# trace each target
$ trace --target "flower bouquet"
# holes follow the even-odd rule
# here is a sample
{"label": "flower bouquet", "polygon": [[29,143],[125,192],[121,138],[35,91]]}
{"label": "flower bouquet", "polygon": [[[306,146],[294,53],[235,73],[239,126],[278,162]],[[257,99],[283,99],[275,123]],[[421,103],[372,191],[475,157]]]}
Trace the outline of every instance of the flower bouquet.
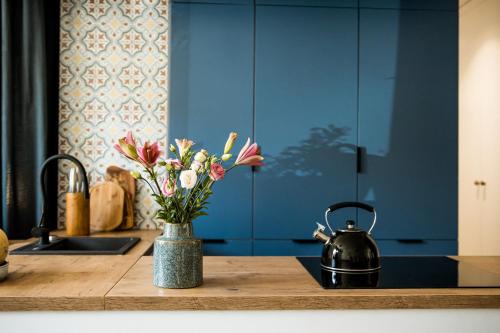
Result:
{"label": "flower bouquet", "polygon": [[202,256],[201,241],[192,237],[192,221],[200,216],[207,215],[206,211],[208,200],[212,193],[212,188],[215,183],[223,180],[228,172],[237,166],[261,166],[264,159],[261,155],[259,146],[248,139],[233,162],[231,151],[237,138],[237,133],[231,131],[224,147],[223,153],[219,156],[210,153],[204,149],[197,151],[193,150],[194,142],[187,139],[175,139],[176,146],[170,144],[169,151],[173,156],[160,160],[161,152],[157,142],[151,143],[146,141],[142,146],[137,143],[131,132],[128,132],[126,137],[120,139],[115,148],[124,156],[138,164],[143,170],[130,172],[137,179],[145,182],[151,190],[153,198],[158,204],[159,208],[155,216],[164,222],[164,234],[155,240],[153,270],[153,283],[158,286],[170,288],[185,288],[199,286],[202,282]]}

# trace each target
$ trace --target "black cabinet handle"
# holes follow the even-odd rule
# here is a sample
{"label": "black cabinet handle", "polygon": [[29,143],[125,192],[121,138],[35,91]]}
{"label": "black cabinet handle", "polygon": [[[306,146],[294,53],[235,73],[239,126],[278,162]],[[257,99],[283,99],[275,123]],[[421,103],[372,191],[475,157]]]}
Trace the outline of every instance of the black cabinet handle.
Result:
{"label": "black cabinet handle", "polygon": [[310,244],[319,243],[319,241],[315,239],[292,239],[293,244],[294,243],[303,244]]}
{"label": "black cabinet handle", "polygon": [[422,239],[397,239],[397,242],[405,244],[422,244],[426,242]]}
{"label": "black cabinet handle", "polygon": [[356,172],[359,174],[363,173],[365,168],[364,167],[364,163],[363,156],[367,155],[366,154],[366,149],[367,148],[358,146],[357,148],[356,146]]}
{"label": "black cabinet handle", "polygon": [[357,146],[359,147],[356,147],[356,171],[357,173],[361,173],[361,147]]}
{"label": "black cabinet handle", "polygon": [[210,244],[221,244],[226,243],[226,240],[222,239],[203,239],[203,243]]}

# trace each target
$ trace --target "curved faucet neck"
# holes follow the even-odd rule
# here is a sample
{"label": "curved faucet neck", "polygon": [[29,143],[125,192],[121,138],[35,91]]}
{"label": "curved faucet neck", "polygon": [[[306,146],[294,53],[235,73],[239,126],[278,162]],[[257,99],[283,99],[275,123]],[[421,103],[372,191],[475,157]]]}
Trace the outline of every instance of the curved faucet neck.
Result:
{"label": "curved faucet neck", "polygon": [[40,237],[40,244],[50,244],[49,235],[50,231],[47,226],[45,219],[45,213],[47,210],[48,205],[48,201],[45,180],[45,176],[48,164],[53,161],[63,159],[68,160],[74,163],[78,167],[79,171],[83,178],[83,187],[84,197],[89,200],[89,187],[87,175],[85,169],[83,165],[79,160],[72,156],[67,154],[58,154],[50,157],[46,159],[42,165],[40,176],[40,181],[42,192],[43,203],[42,210],[42,216],[39,224],[32,229],[32,234],[36,237]]}

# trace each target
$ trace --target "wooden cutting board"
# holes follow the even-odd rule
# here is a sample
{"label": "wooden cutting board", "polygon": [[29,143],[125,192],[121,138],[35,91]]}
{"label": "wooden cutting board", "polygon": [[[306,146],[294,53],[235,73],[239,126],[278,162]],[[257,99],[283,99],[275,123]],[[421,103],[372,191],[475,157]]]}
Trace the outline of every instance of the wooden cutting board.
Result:
{"label": "wooden cutting board", "polygon": [[125,197],[123,217],[122,223],[120,224],[118,228],[123,230],[130,229],[134,227],[134,203],[131,199],[130,196],[126,192]]}
{"label": "wooden cutting board", "polygon": [[124,207],[123,220],[118,229],[129,229],[134,227],[134,207],[136,187],[136,183],[134,178],[130,175],[130,171],[121,168],[117,166],[109,166],[106,170],[105,179],[108,181],[114,182],[121,186],[125,191],[125,202]]}
{"label": "wooden cutting board", "polygon": [[125,190],[117,184],[113,182],[104,182],[93,186],[90,192],[90,226],[92,231],[111,231],[122,224],[125,200]]}
{"label": "wooden cutting board", "polygon": [[107,181],[111,181],[115,182],[123,188],[129,195],[133,203],[135,200],[136,186],[135,179],[131,176],[130,171],[121,168],[117,166],[110,166],[106,169],[105,180]]}

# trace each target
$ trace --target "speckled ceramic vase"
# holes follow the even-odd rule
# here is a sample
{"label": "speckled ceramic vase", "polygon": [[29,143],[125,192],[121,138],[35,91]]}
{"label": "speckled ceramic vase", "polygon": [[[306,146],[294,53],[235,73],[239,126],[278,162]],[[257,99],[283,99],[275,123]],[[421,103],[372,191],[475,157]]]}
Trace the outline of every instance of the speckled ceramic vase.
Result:
{"label": "speckled ceramic vase", "polygon": [[203,258],[202,249],[202,241],[193,237],[192,228],[192,223],[187,223],[179,224],[165,223],[163,235],[156,238],[154,243],[153,264],[153,285],[164,288],[193,288],[201,285],[203,281],[203,267],[202,262]]}

